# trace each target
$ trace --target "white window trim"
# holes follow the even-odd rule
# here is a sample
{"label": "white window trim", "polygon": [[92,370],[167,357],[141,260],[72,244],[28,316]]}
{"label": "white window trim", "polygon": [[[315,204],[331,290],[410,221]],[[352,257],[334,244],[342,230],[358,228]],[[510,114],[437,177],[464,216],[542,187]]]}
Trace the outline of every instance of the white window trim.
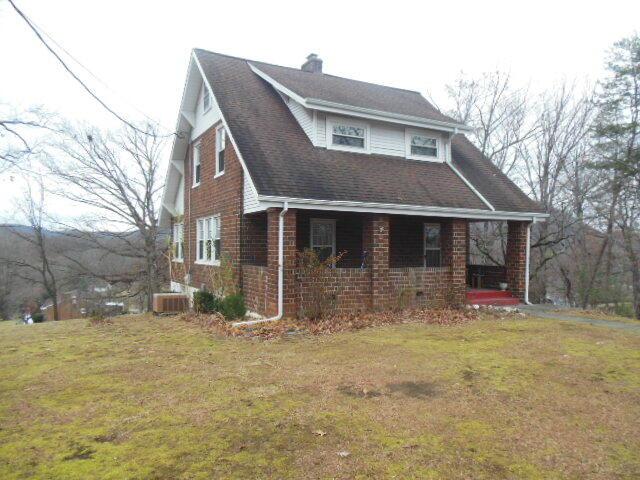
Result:
{"label": "white window trim", "polygon": [[[217,229],[219,233],[219,237],[218,240],[221,240],[221,218],[220,214],[216,214],[211,216],[201,217],[196,220],[196,259],[193,264],[212,266],[220,266],[220,259],[216,260],[215,257],[215,235],[212,239],[212,260],[200,259],[201,254],[200,245],[200,238],[198,237],[199,231],[198,224],[202,221],[205,225],[207,220],[216,221],[217,223]],[[219,256],[221,259],[221,252],[219,252]],[[203,241],[203,249],[205,245]]]}
{"label": "white window trim", "polygon": [[[421,130],[406,128],[405,131],[405,155],[407,159],[436,162],[442,163],[445,161],[443,144],[443,140],[442,136],[434,132],[430,132]],[[435,139],[436,141],[437,156],[416,155],[411,153],[411,136],[417,135]]]}
{"label": "white window trim", "polygon": [[[191,166],[192,168],[192,189],[200,185],[202,178],[202,163],[200,147],[201,149],[201,144],[202,143],[198,142],[193,145],[192,150]],[[197,156],[198,164],[200,167],[200,178],[196,183],[196,149],[197,151]]]}
{"label": "white window trim", "polygon": [[[332,250],[332,256],[335,257],[336,255],[336,240],[337,234],[336,223],[336,219],[320,218],[310,218],[310,248],[313,250],[315,246],[313,239],[313,228],[315,224],[329,224],[333,225],[333,229]],[[319,244],[318,247],[325,247],[326,245],[321,246]]]}
{"label": "white window trim", "polygon": [[[226,131],[223,125],[219,125],[215,130],[216,139],[215,152],[215,168],[216,172],[214,178],[221,176],[225,173],[225,170],[219,170],[219,152],[226,149]],[[219,145],[219,138],[220,132],[224,132],[225,138],[224,136],[223,147],[221,150],[218,149]],[[225,158],[225,169],[226,165],[227,158]]]}
{"label": "white window trim", "polygon": [[[203,83],[202,97],[203,115],[207,114],[211,109],[212,107],[212,96],[206,84],[207,83]],[[208,105],[209,106],[205,105],[205,96],[207,96],[209,100]]]}
{"label": "white window trim", "polygon": [[[370,144],[370,127],[369,123],[346,117],[327,116],[326,118],[325,137],[327,149],[364,153],[371,153]],[[364,141],[364,148],[362,148],[333,144],[333,126],[338,124],[347,125],[352,125],[359,128],[363,128],[365,132]]]}
{"label": "white window trim", "polygon": [[[425,268],[438,268],[442,267],[442,224],[435,222],[424,222],[423,225],[423,240],[422,238],[423,246],[423,264]],[[437,226],[439,230],[440,238],[440,244],[439,248],[427,248],[426,243],[426,231],[427,227],[431,227],[433,226]],[[440,252],[440,265],[437,267],[431,266],[427,266],[427,261],[426,257],[427,255],[427,251],[436,251],[436,250]]]}
{"label": "white window trim", "polygon": [[[175,256],[175,253],[172,259],[175,262],[180,263],[184,263],[184,223],[180,222],[173,225],[172,245],[174,253],[175,251],[175,246],[177,242],[182,242],[182,250],[178,250],[181,256]],[[175,238],[177,237],[176,232],[177,227],[181,227],[179,238]]]}

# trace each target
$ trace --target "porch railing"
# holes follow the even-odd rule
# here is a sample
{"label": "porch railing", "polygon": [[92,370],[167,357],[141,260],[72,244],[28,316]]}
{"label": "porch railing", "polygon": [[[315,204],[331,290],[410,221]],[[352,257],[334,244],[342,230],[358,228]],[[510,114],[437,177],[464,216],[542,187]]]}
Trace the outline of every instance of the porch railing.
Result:
{"label": "porch railing", "polygon": [[499,283],[503,282],[507,282],[506,267],[493,265],[467,265],[467,286],[474,288],[484,288],[495,289],[499,288]]}

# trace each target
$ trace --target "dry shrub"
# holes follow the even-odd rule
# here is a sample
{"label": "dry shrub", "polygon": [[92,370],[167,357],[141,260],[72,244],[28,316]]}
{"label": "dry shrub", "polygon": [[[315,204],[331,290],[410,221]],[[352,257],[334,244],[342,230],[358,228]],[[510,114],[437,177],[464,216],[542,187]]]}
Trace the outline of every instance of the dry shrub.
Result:
{"label": "dry shrub", "polygon": [[237,273],[233,265],[233,261],[228,253],[222,253],[220,260],[220,265],[209,269],[209,286],[211,292],[221,299],[239,293]]}
{"label": "dry shrub", "polygon": [[346,253],[346,251],[341,252],[337,255],[331,256],[324,260],[321,260],[317,253],[311,249],[306,249],[301,252],[297,252],[298,268],[298,273],[309,286],[301,297],[302,312],[302,316],[311,320],[317,320],[326,317],[335,308],[335,297],[334,292],[330,291],[327,280],[330,276],[332,270]]}

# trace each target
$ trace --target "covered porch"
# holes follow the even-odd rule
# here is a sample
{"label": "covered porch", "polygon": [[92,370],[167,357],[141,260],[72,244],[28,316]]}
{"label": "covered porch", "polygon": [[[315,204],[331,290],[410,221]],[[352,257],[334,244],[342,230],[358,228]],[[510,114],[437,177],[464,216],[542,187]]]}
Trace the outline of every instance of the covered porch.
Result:
{"label": "covered porch", "polygon": [[[302,313],[313,286],[297,266],[298,252],[312,248],[322,257],[342,254],[335,267],[326,272],[324,281],[332,299],[333,308],[340,313],[397,308],[416,305],[437,307],[475,302],[487,292],[496,292],[501,282],[508,283],[508,291],[497,294],[503,299],[495,303],[505,303],[504,296],[508,296],[517,304],[524,299],[527,222],[508,221],[508,244],[505,267],[491,268],[470,264],[469,219],[298,209],[288,209],[283,215],[283,307],[286,315],[293,316]],[[278,308],[278,243],[280,208],[243,217],[242,281],[248,305],[253,310],[264,315],[275,315]]]}

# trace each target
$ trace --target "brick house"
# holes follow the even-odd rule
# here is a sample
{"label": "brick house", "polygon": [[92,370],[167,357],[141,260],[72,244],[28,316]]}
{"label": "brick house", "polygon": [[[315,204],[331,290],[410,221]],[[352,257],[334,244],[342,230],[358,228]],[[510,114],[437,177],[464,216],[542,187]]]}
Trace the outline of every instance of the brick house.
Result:
{"label": "brick house", "polygon": [[[345,252],[340,262],[327,274],[326,283],[334,298],[337,310],[346,311],[389,308],[403,294],[411,301],[430,305],[464,303],[473,280],[485,287],[505,281],[515,302],[527,299],[528,240],[530,223],[546,218],[541,209],[491,163],[464,137],[469,128],[442,114],[416,92],[322,74],[322,60],[311,54],[300,70],[199,50],[192,51],[163,198],[161,225],[172,229],[175,257],[171,267],[172,291],[190,291],[205,287],[223,255],[230,259],[250,310],[263,316],[296,315],[303,309],[310,282],[297,267],[297,252],[310,248],[323,255]],[[468,263],[470,221],[503,221],[508,223],[508,243],[505,264],[483,273]]]}

